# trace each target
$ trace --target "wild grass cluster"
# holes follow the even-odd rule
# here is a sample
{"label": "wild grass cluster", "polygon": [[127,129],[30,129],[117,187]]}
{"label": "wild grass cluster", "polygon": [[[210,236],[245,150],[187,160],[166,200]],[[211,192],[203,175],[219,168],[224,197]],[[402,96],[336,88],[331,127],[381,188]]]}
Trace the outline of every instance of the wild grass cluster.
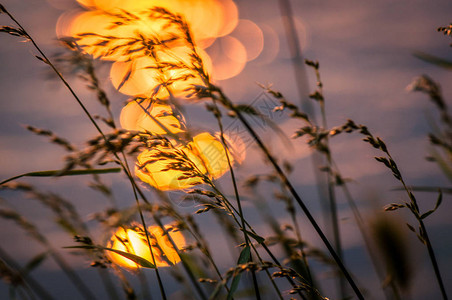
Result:
{"label": "wild grass cluster", "polygon": [[[281,130],[253,106],[234,103],[214,80],[208,56],[198,44],[206,43],[212,36],[196,34],[184,14],[167,7],[128,6],[110,9],[96,7],[95,2],[81,1],[87,6],[84,22],[92,18],[98,26],[88,30],[73,27],[60,41],[64,51],[52,58],[44,53],[16,16],[0,4],[1,23],[13,22],[12,26],[1,26],[0,31],[25,41],[39,53],[36,57],[50,69],[80,107],[80,111],[97,131],[97,136],[89,138],[82,147],[50,130],[27,126],[28,130],[67,152],[62,170],[35,170],[1,181],[1,190],[24,194],[42,204],[54,214],[56,223],[74,242],[59,250],[34,223],[7,205],[9,199],[0,198],[0,214],[2,224],[11,223],[20,228],[47,250],[27,264],[17,261],[4,243],[0,244],[0,278],[9,286],[11,299],[54,299],[53,291],[43,286],[32,274],[46,260],[53,260],[76,289],[80,298],[99,299],[98,291],[91,289],[70,262],[61,254],[70,252],[85,256],[91,263],[84,266],[99,274],[110,299],[236,299],[327,299],[336,293],[325,289],[315,264],[331,270],[337,286],[337,299],[365,299],[371,297],[344,262],[337,194],[343,192],[370,259],[386,299],[407,299],[410,294],[412,263],[406,256],[407,247],[402,236],[410,232],[419,238],[419,246],[430,262],[441,297],[447,299],[446,287],[425,220],[433,217],[448,189],[420,186],[438,200],[432,210],[420,211],[415,188],[410,186],[387,144],[369,128],[352,120],[329,128],[326,116],[326,102],[319,61],[305,60],[305,64],[317,84],[309,100],[321,113],[314,117],[273,87],[262,85],[262,89],[276,102],[273,111],[283,113],[297,122],[298,130],[283,134],[305,141],[313,150],[319,178],[326,179],[327,213],[333,234],[326,233],[291,180],[292,166],[270,148],[250,121],[250,117],[263,119],[279,134]],[[344,134],[353,134],[378,152],[375,160],[385,166],[406,194],[405,200],[387,204],[372,222],[364,218],[349,188],[349,180],[343,176],[336,163],[330,141]],[[114,192],[102,179],[112,173],[121,173],[134,197],[127,208],[109,207],[102,211],[92,211],[92,217],[103,228],[104,236],[93,235],[76,205],[63,197],[27,183],[26,177],[92,176],[90,186],[108,198]],[[452,179],[452,119],[438,83],[423,75],[409,86],[413,90],[425,93],[440,112],[437,130],[428,136],[435,150],[430,159],[439,165],[448,179]],[[255,174],[244,181],[237,180],[237,168],[246,158],[247,146],[241,138],[225,131],[225,119],[231,119],[243,126],[268,165],[268,174]],[[262,185],[276,186],[271,205],[283,206],[290,223],[282,223],[265,201],[256,202],[252,212],[265,220],[271,232],[259,232],[243,209],[243,190],[259,195]],[[129,99],[118,116],[113,113],[109,97],[95,68],[97,60],[110,61],[112,84]],[[195,102],[202,106],[216,121],[215,130],[199,132],[186,121],[184,104]],[[66,78],[75,73],[95,95],[105,112],[103,116],[93,115]],[[405,230],[399,228],[384,215],[407,209],[413,217]],[[206,235],[198,219],[206,214],[223,229],[217,238]],[[212,252],[218,238],[225,240],[235,261],[218,262],[219,255]],[[180,202],[195,201],[195,209],[188,213],[175,204],[173,191],[179,191]],[[324,244],[319,249],[303,238],[306,231],[314,232]],[[230,180],[231,190],[223,190],[217,180]],[[452,37],[450,25],[437,30]],[[310,228],[300,227],[300,219],[309,221]],[[178,297],[167,293],[175,287],[179,289]],[[172,277],[172,282],[162,280],[162,272]],[[149,281],[149,273],[155,281]]]}

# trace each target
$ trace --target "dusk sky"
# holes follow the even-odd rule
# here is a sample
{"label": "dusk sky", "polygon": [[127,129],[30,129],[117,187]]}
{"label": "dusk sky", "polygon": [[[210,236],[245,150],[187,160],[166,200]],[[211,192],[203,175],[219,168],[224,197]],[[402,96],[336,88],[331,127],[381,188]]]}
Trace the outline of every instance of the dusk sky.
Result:
{"label": "dusk sky", "polygon": [[[452,2],[447,0],[381,1],[313,1],[291,0],[292,8],[303,58],[319,61],[329,127],[340,126],[350,119],[366,126],[385,141],[409,185],[449,187],[450,183],[436,164],[425,159],[432,151],[427,135],[439,121],[438,113],[426,95],[407,91],[407,86],[418,76],[426,74],[440,84],[446,102],[452,99],[452,71],[419,60],[413,53],[424,53],[452,60],[451,38],[435,30],[452,22]],[[96,131],[69,93],[44,64],[33,56],[38,54],[30,43],[25,43],[19,38],[2,33],[0,39],[0,181],[27,172],[58,169],[63,167],[65,151],[25,129],[24,124],[51,130],[82,148],[85,141],[95,136]],[[247,51],[249,61],[238,67],[235,76],[216,82],[234,102],[254,104],[269,118],[279,126],[289,139],[301,124],[269,109],[278,103],[266,95],[258,84],[270,85],[292,102],[299,103],[293,65],[277,1],[236,0],[240,27],[225,37],[218,38],[206,51],[218,73],[225,72],[219,66],[232,68],[238,64],[241,49]],[[332,154],[345,178],[351,178],[350,188],[363,215],[369,218],[386,204],[408,200],[405,193],[393,190],[399,186],[388,169],[373,159],[379,153],[363,142],[358,134],[344,135],[331,139]],[[1,4],[20,22],[50,58],[60,51],[57,41],[57,21],[62,14],[82,8],[73,0],[0,0]],[[258,131],[273,153],[293,164],[294,170],[290,177],[319,222],[323,223],[312,165],[312,152],[304,139],[291,140],[291,147],[267,126],[260,126]],[[345,250],[345,261],[370,299],[382,299],[383,295],[349,208],[342,194],[338,192],[341,231]],[[102,240],[102,229],[88,218],[109,206],[109,202],[99,194],[87,187],[88,177],[67,178],[32,178],[20,179],[44,190],[62,194],[76,206],[95,234]],[[441,208],[426,221],[448,292],[452,296],[452,241],[452,197],[445,193]],[[52,214],[20,193],[0,190],[0,206],[13,207],[38,226],[58,249],[73,244],[72,238],[56,227],[52,220]],[[415,235],[406,229],[416,265],[410,299],[439,299],[440,295],[426,251]],[[43,249],[10,222],[0,218],[0,247],[23,265]],[[247,147],[246,159],[237,169],[239,183],[243,183],[249,176],[270,171],[262,155],[245,133],[239,132]],[[55,294],[66,299],[79,299],[76,293],[67,294],[64,287],[68,285],[54,262],[48,260],[32,274],[47,287],[58,286]],[[111,62],[97,63],[101,83],[109,95],[116,122],[128,96],[116,91],[109,77]],[[215,119],[199,104],[186,104],[186,122],[198,130],[218,131]],[[105,182],[112,186],[118,207],[134,205],[131,189],[124,174],[104,175]],[[99,114],[105,113],[82,81],[68,75],[69,81],[89,110]],[[95,278],[86,258],[61,252],[84,277]],[[304,217],[302,211],[298,211],[304,238],[314,245],[322,247],[321,242]],[[427,211],[435,205],[437,193],[416,193],[421,209]],[[259,217],[253,216],[254,206],[250,200],[245,202],[245,213],[263,233],[268,229]],[[308,86],[304,96],[315,90],[315,74],[311,68],[305,68]],[[215,237],[219,225],[208,226],[209,219],[201,217],[200,223],[204,224],[207,237]],[[415,223],[414,218],[407,212],[390,212],[402,223]],[[228,195],[233,193],[228,174],[218,182]],[[226,46],[232,39],[241,41],[241,48],[228,54]],[[325,296],[336,299],[333,282],[326,280]],[[287,218],[282,207],[275,204],[272,208],[281,221]],[[8,298],[8,287],[0,280],[0,299]],[[188,213],[199,209],[191,204],[180,204],[181,211]],[[106,297],[105,291],[96,288],[97,278],[89,283],[100,297]],[[0,25],[14,25],[6,15],[0,13]],[[218,258],[226,269],[231,259],[229,254]],[[212,245],[214,253],[225,247],[224,240]],[[228,129],[239,130],[231,119],[226,119]],[[243,189],[245,200],[254,196]],[[153,281],[155,276],[149,272],[148,280]],[[172,299],[179,299],[174,288]],[[328,277],[328,273],[322,270],[321,276]],[[171,280],[167,272],[164,277]],[[178,204],[173,193],[171,197]]]}

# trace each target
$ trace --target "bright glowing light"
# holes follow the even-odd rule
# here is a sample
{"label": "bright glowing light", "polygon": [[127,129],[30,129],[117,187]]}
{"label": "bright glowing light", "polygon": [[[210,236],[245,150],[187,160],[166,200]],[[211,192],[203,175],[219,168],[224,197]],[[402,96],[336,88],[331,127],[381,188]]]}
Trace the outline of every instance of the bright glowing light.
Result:
{"label": "bright glowing light", "polygon": [[[118,250],[134,254],[147,260],[152,263],[154,262],[150,251],[145,232],[142,227],[136,225],[135,227],[126,229],[121,227],[115,233],[110,240],[108,247]],[[173,247],[168,237],[159,226],[150,226],[148,229],[152,251],[155,261],[156,267],[166,267],[180,262],[180,258],[176,251]],[[139,266],[133,261],[113,252],[107,252],[112,262],[129,269],[137,269]],[[177,248],[181,248],[185,246],[185,239],[181,232],[168,231]],[[169,229],[169,226],[165,226],[165,229]]]}
{"label": "bright glowing light", "polygon": [[186,147],[180,146],[172,148],[164,146],[154,145],[153,147],[145,150],[138,155],[135,171],[135,175],[143,181],[156,188],[163,191],[172,190],[180,190],[192,187],[203,183],[200,174],[205,174],[206,172],[203,161],[195,154]]}
{"label": "bright glowing light", "polygon": [[[157,0],[78,0],[89,11],[80,11],[63,14],[58,21],[57,32],[59,37],[71,36],[76,38],[83,50],[97,58],[114,61],[111,73],[113,83],[124,94],[135,96],[155,96],[163,99],[170,95],[164,86],[168,87],[175,96],[187,96],[186,89],[192,85],[204,85],[196,71],[192,67],[190,47],[187,47],[183,31],[177,24],[151,14],[151,8],[162,7],[174,14],[180,14],[187,22],[191,30],[194,43],[200,47],[196,50],[201,56],[206,71],[210,74],[212,69],[209,57],[202,49],[211,46],[217,38],[222,37],[216,61],[214,79],[223,80],[238,75],[246,65],[247,53],[240,41],[226,35],[232,32],[238,24],[238,8],[232,0],[175,0],[171,1]],[[256,55],[261,44],[258,40],[257,43],[251,42],[248,50],[250,59]],[[186,67],[181,67],[181,63]]]}
{"label": "bright glowing light", "polygon": [[[142,57],[126,62],[117,62],[113,64],[110,74],[113,85],[122,93],[133,96],[156,97],[161,99],[168,98],[169,94],[168,88],[174,96],[183,96],[189,93],[187,89],[194,85],[205,85],[197,72],[190,68],[192,65],[189,47],[175,47],[173,49],[156,53],[158,57],[158,61],[151,57],[147,56]],[[209,72],[212,65],[208,56],[204,51],[198,48],[197,51],[202,59],[205,69]]]}
{"label": "bright glowing light", "polygon": [[[220,177],[229,170],[228,157],[226,156],[226,152],[223,145],[220,140],[219,140],[210,134],[206,132],[195,136],[192,142],[187,145],[193,152],[197,156],[201,158],[202,162],[207,170],[209,175],[214,178],[218,178]],[[232,165],[233,162],[233,156],[228,152],[229,158]]]}
{"label": "bright glowing light", "polygon": [[[127,1],[119,0],[78,0],[81,5],[94,11],[82,13],[79,17],[73,19],[72,25],[66,30],[66,34],[73,36],[88,32],[115,37],[130,37],[134,36],[135,31],[139,31],[144,37],[148,34],[160,34],[168,30],[168,28],[162,29],[163,23],[148,18],[149,10],[155,7],[162,7],[175,14],[179,14],[183,16],[189,25],[193,33],[196,44],[203,48],[208,47],[217,37],[224,36],[233,31],[238,21],[238,10],[235,4],[232,0],[174,0],[170,1],[158,0],[131,0]],[[110,28],[114,21],[122,21],[112,15],[124,12],[124,10],[133,14],[140,20],[131,20],[134,22],[124,22],[121,26],[114,28]],[[87,47],[86,52],[91,53],[89,47],[97,47],[95,39],[88,38],[84,38],[82,44]],[[118,57],[107,57],[102,59],[109,59],[118,60]],[[93,13],[97,15],[102,15],[102,20],[97,16],[93,17]]]}
{"label": "bright glowing light", "polygon": [[162,135],[170,133],[179,133],[185,131],[185,121],[182,115],[176,115],[169,104],[162,102],[152,101],[148,99],[146,100],[138,100],[129,102],[121,111],[120,120],[121,127],[127,130],[134,131],[140,131],[149,132],[153,134],[158,134]]}
{"label": "bright glowing light", "polygon": [[[124,20],[124,13],[117,15],[107,14],[102,11],[96,10],[79,12],[68,15],[63,14],[60,18],[57,28],[58,37],[71,36],[78,39],[78,43],[87,53],[91,54],[96,58],[115,61],[126,61],[136,57],[141,57],[146,55],[146,50],[144,44],[148,42],[158,34],[161,39],[164,40],[175,34],[175,27],[169,27],[164,30],[162,29],[169,22],[159,19],[150,20],[139,15],[136,15],[137,19],[128,20]],[[119,21],[121,24],[117,25]]]}
{"label": "bright glowing light", "polygon": [[[59,36],[71,36],[76,38],[79,45],[89,54],[96,58],[114,61],[110,73],[111,81],[117,90],[127,95],[161,101],[171,96],[184,97],[192,94],[191,86],[205,86],[201,72],[214,73],[212,79],[222,80],[237,76],[243,69],[248,59],[254,59],[262,50],[262,33],[257,25],[249,21],[242,21],[237,34],[247,41],[247,50],[238,39],[226,35],[232,32],[238,23],[238,8],[232,0],[93,0],[78,0],[80,4],[87,8],[87,11],[65,14],[59,18],[57,31]],[[235,161],[240,163],[243,159],[245,150],[240,143],[233,144],[229,138],[225,137],[231,150],[227,151],[220,140],[208,133],[201,133],[193,138],[189,143],[174,145],[164,143],[150,147],[138,155],[135,172],[140,179],[154,187],[161,190],[185,189],[202,183],[205,178],[219,178],[229,170],[228,155],[231,164]],[[144,131],[156,134],[180,133],[186,130],[183,117],[174,115],[170,105],[149,100],[140,100],[140,103],[133,101],[123,108],[120,118],[121,127],[131,131]],[[161,10],[151,10],[159,6],[174,14],[179,15],[186,20],[193,34],[187,38],[185,27],[179,25],[182,23],[168,16]],[[215,56],[215,70],[209,57],[201,48],[212,44],[218,37],[222,37],[210,50]],[[203,64],[195,58],[193,50],[197,52]],[[191,43],[192,39],[201,47],[197,48]]]}
{"label": "bright glowing light", "polygon": [[[229,34],[238,25],[238,9],[232,0],[176,0],[172,1],[156,0],[137,0],[133,1],[107,0],[79,0],[79,3],[88,8],[88,11],[66,14],[60,18],[57,31],[59,36],[72,36],[78,38],[78,44],[88,53],[101,59],[114,61],[110,74],[113,85],[122,93],[136,97],[159,99],[166,99],[170,96],[188,96],[190,87],[206,85],[200,76],[198,63],[193,57],[193,50],[184,38],[184,32],[176,23],[164,18],[156,18],[151,9],[155,7],[162,7],[174,14],[180,14],[185,18],[192,31],[195,41],[203,47],[210,45],[216,38]],[[151,147],[138,155],[135,173],[143,181],[160,190],[184,189],[203,183],[203,177],[220,178],[229,168],[227,154],[232,164],[236,160],[240,162],[242,158],[234,152],[226,152],[220,140],[207,133],[200,133],[189,144],[170,147],[164,145]],[[127,130],[146,131],[156,134],[178,133],[185,130],[183,118],[175,116],[170,106],[145,100],[140,103],[132,102],[122,109],[120,118],[121,126]],[[237,75],[243,70],[247,60],[247,50],[236,38],[226,36],[219,41],[220,48],[217,52],[214,79],[224,80]],[[208,55],[200,48],[195,48],[203,62],[204,71],[211,74],[212,64]],[[258,55],[260,44],[258,43],[256,51],[248,50],[253,56]],[[249,25],[256,33],[256,26]]]}
{"label": "bright glowing light", "polygon": [[[217,179],[229,171],[227,152],[232,167],[234,162],[241,163],[245,156],[245,146],[241,139],[237,137],[231,138],[225,135],[225,139],[228,146],[228,153],[225,149],[219,137],[215,137],[208,133],[204,132],[195,136],[192,141],[185,146],[183,145],[171,147],[156,145],[143,151],[137,158],[135,173],[141,180],[160,190],[180,190],[192,187],[204,183],[201,175]],[[179,154],[182,153],[183,157]]]}
{"label": "bright glowing light", "polygon": [[238,20],[238,12],[235,3],[231,0],[174,0],[170,1],[160,0],[131,0],[127,1],[121,0],[92,0],[98,9],[103,11],[116,13],[120,9],[137,14],[141,14],[153,7],[162,7],[175,14],[180,14],[184,17],[194,33],[196,43],[203,47],[204,41],[228,34],[233,30]]}
{"label": "bright glowing light", "polygon": [[223,25],[222,30],[220,30],[218,37],[225,36],[232,32],[237,25],[239,20],[238,18],[239,14],[238,13],[238,9],[235,3],[231,0],[226,0],[222,1],[217,1],[222,7],[222,17]]}
{"label": "bright glowing light", "polygon": [[95,0],[77,0],[77,2],[78,2],[82,5],[88,8],[96,7],[95,6]]}

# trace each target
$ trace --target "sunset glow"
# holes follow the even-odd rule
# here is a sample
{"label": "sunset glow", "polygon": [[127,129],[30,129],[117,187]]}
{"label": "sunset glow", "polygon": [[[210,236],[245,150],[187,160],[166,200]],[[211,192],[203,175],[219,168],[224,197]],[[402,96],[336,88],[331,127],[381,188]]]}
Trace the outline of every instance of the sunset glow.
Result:
{"label": "sunset glow", "polygon": [[152,134],[158,134],[162,135],[170,133],[179,133],[185,131],[185,121],[182,115],[173,113],[173,110],[169,104],[162,102],[152,101],[147,99],[145,100],[134,100],[128,103],[122,110],[120,116],[120,123],[122,128],[132,131],[137,131],[148,132]]}
{"label": "sunset glow", "polygon": [[[154,262],[143,228],[138,227],[125,229],[121,227],[115,233],[112,237],[109,243],[110,248],[134,254],[147,260],[152,263]],[[158,267],[167,267],[176,264],[180,262],[180,258],[170,241],[159,226],[150,226],[148,229],[150,236],[152,251],[155,261],[155,265]],[[125,257],[113,252],[108,252],[108,255],[112,262],[126,268],[133,269],[137,269],[138,267],[136,263]],[[179,249],[185,246],[185,239],[181,232],[170,231],[169,234],[176,245]]]}

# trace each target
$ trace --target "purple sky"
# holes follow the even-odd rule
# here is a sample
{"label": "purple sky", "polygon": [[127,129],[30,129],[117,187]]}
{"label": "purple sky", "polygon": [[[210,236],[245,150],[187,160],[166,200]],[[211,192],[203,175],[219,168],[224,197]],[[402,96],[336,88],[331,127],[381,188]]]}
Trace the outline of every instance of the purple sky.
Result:
{"label": "purple sky", "polygon": [[[438,116],[425,95],[406,92],[406,86],[418,75],[427,74],[440,83],[446,100],[452,98],[452,72],[437,67],[418,60],[412,54],[417,51],[452,59],[451,39],[436,32],[436,28],[451,23],[452,2],[444,0],[440,1],[307,1],[293,0],[293,12],[306,32],[300,33],[304,57],[320,62],[329,126],[341,125],[349,118],[366,125],[385,140],[409,183],[413,185],[450,185],[436,165],[425,161],[430,149],[427,137],[430,121]],[[33,57],[36,52],[30,44],[22,43],[20,39],[2,34],[0,40],[0,180],[31,171],[58,169],[62,166],[64,151],[25,130],[23,124],[49,129],[81,146],[84,141],[95,135],[95,131],[67,91],[58,82],[47,79],[48,71],[43,63]],[[274,60],[269,62],[262,57],[248,63],[240,75],[219,83],[235,102],[250,103],[254,100],[262,101],[261,90],[256,83],[270,84],[296,103],[297,95],[290,57],[279,12],[278,1],[236,0],[240,18],[251,20],[260,26],[273,29],[278,38],[267,35],[263,45],[267,55],[279,44],[280,48]],[[388,171],[372,158],[377,154],[356,135],[332,139],[333,154],[344,176],[354,179],[351,188],[364,214],[389,203],[406,200],[404,194],[390,190],[398,185]],[[61,12],[77,5],[69,0],[0,0],[3,5],[16,17],[49,55],[56,52],[55,24]],[[301,139],[293,142],[293,148],[289,149],[267,128],[259,130],[274,153],[282,153],[296,168],[291,176],[317,218],[321,219],[311,164],[310,151]],[[367,271],[369,266],[358,232],[344,199],[339,198],[340,212],[347,262],[359,281],[372,295],[371,299],[382,299],[374,273]],[[26,179],[46,190],[61,192],[76,205],[84,216],[107,207],[107,201],[86,187],[87,178],[58,179]],[[450,236],[452,203],[450,196],[446,195],[442,207],[427,223],[446,283],[452,281],[452,240]],[[50,219],[50,214],[24,197],[1,191],[0,196],[47,232],[58,247],[70,244],[71,239],[56,229]],[[413,236],[414,256],[419,262],[412,290],[412,299],[424,299],[429,295],[433,300],[439,296],[426,252]],[[0,220],[0,238],[2,247],[22,262],[29,260],[40,248],[4,220]],[[258,151],[252,145],[248,150],[246,162],[239,168],[239,179],[267,170]],[[203,110],[201,105],[189,105],[186,117],[192,126],[202,129],[213,128],[215,123]],[[124,176],[112,175],[104,179],[113,185],[120,207],[131,205],[132,198]],[[110,93],[116,118],[127,97],[116,92],[107,79],[109,67],[101,67],[100,74],[104,77],[103,85]],[[72,84],[90,110],[101,113],[101,109],[81,82],[72,79]],[[271,115],[289,137],[301,125],[278,115]],[[321,244],[300,212],[300,221],[305,227],[304,237],[316,246]],[[433,207],[436,195],[422,193],[418,195],[422,210]],[[0,25],[13,25],[5,15],[0,15]],[[86,270],[86,262],[78,257],[73,263]],[[314,87],[314,74],[308,69],[310,89]],[[0,298],[6,297],[7,289],[0,282]],[[413,219],[408,214],[394,213],[414,224]],[[231,187],[227,178],[220,181],[226,191]],[[254,212],[252,203],[246,203],[245,210],[250,214]],[[52,270],[56,266],[47,262],[42,268]],[[216,228],[206,230],[207,236],[214,236]],[[197,208],[189,207],[182,210],[188,212]],[[258,226],[265,228],[256,218]],[[450,285],[447,292],[452,295]]]}

